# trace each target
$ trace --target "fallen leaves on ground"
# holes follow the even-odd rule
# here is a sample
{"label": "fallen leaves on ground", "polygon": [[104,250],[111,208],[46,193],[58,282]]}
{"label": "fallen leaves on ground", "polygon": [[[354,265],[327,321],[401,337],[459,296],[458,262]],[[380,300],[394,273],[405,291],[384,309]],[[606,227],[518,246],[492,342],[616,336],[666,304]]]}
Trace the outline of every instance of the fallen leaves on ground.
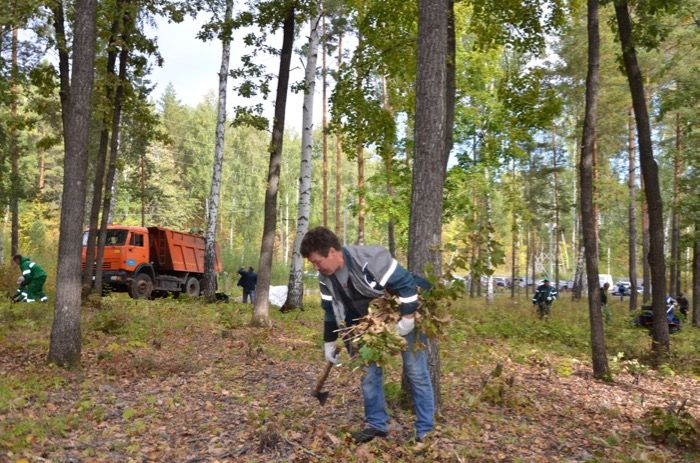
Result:
{"label": "fallen leaves on ground", "polygon": [[[589,366],[577,362],[570,375],[560,376],[545,362],[512,362],[502,349],[492,362],[470,362],[469,340],[442,354],[465,359],[462,371],[452,371],[442,377],[442,412],[437,430],[422,444],[413,440],[413,416],[390,397],[390,437],[356,446],[348,434],[363,423],[360,372],[343,367],[333,369],[325,388],[331,395],[324,407],[310,394],[324,363],[315,337],[321,328],[299,335],[309,322],[290,318],[268,330],[240,327],[223,334],[207,324],[165,330],[155,343],[128,343],[115,336],[91,332],[83,353],[82,370],[70,373],[45,364],[45,346],[21,339],[0,347],[0,376],[18,385],[25,381],[45,381],[40,391],[31,388],[0,412],[0,428],[10,440],[0,443],[0,461],[107,462],[313,462],[317,461],[352,462],[398,461],[493,462],[690,461],[697,457],[687,451],[655,445],[639,419],[654,406],[666,406],[670,400],[687,400],[689,412],[700,416],[700,381],[680,376],[662,378],[652,372],[639,377],[620,373],[612,384],[593,380]],[[387,368],[387,382],[400,384],[400,369]],[[21,429],[23,423],[34,423],[35,429]],[[499,343],[494,341],[493,352],[499,352]]]}

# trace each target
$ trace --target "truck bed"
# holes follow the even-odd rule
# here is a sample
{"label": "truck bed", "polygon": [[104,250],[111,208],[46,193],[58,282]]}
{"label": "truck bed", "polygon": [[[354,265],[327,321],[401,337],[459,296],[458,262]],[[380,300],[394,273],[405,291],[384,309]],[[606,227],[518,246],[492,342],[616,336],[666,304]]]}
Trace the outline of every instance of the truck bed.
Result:
{"label": "truck bed", "polygon": [[[150,239],[150,252],[155,264],[161,272],[187,272],[204,273],[205,240],[203,236],[182,232],[160,227],[148,227]],[[215,271],[220,273],[222,266],[218,246],[216,246],[215,253],[216,258]]]}

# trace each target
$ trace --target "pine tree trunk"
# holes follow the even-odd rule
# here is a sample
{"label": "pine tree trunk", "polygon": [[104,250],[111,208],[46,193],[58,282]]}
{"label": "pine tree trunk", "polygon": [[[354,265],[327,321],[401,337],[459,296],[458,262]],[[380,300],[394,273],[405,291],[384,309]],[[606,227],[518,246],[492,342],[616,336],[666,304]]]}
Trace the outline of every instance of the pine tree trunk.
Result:
{"label": "pine tree trunk", "polygon": [[633,108],[628,111],[629,154],[628,163],[629,163],[628,186],[629,191],[628,232],[628,261],[630,284],[629,311],[636,311],[638,303],[637,282],[637,232],[636,217],[637,213],[636,208],[637,197],[636,192],[636,159],[634,141],[633,116]]}
{"label": "pine tree trunk", "polygon": [[681,154],[680,114],[676,114],[676,149],[674,155],[673,184],[672,214],[671,233],[671,253],[670,258],[669,289],[667,293],[676,298],[681,292],[680,278],[681,274],[680,226],[680,191],[681,163]]}
{"label": "pine tree trunk", "polygon": [[560,289],[559,282],[560,252],[560,241],[559,236],[560,232],[559,193],[557,156],[556,131],[553,131],[553,171],[555,215],[554,234],[555,238],[554,243],[554,255],[555,253],[554,262],[554,287],[558,290]]}
{"label": "pine tree trunk", "polygon": [[700,221],[696,220],[695,225],[693,251],[692,293],[692,314],[693,325],[696,327],[700,327],[700,235]]}
{"label": "pine tree trunk", "polygon": [[96,41],[96,0],[78,0],[75,11],[73,57],[70,95],[68,106],[67,124],[64,128],[64,139],[65,151],[62,201],[56,285],[56,301],[48,357],[49,362],[66,367],[76,367],[80,364],[81,344],[80,315],[81,307],[81,264],[82,230],[86,189],[85,184],[91,101],[94,78],[94,65]]}
{"label": "pine tree trunk", "polygon": [[5,266],[5,238],[7,226],[9,211],[9,206],[2,206],[2,223],[0,226],[0,267]]}
{"label": "pine tree trunk", "polygon": [[303,307],[303,258],[300,251],[301,243],[309,228],[309,219],[311,211],[312,177],[313,170],[312,165],[313,141],[313,114],[316,68],[319,40],[319,25],[321,21],[321,16],[314,16],[310,22],[310,32],[305,75],[305,88],[303,104],[299,192],[296,232],[294,241],[290,268],[287,299],[281,308],[281,312]]}
{"label": "pine tree trunk", "polygon": [[642,300],[643,304],[648,304],[651,299],[651,270],[649,260],[650,241],[649,216],[646,195],[646,189],[644,183],[643,176],[640,176],[640,182],[642,193],[642,259],[643,281],[643,287]]}
{"label": "pine tree trunk", "polygon": [[[109,140],[109,127],[110,123],[106,107],[100,124],[102,124],[96,164],[94,174],[93,189],[86,246],[86,253],[85,268],[82,275],[82,293],[83,297],[87,296],[92,289],[95,270],[95,251],[96,239],[98,232],[97,228],[102,197]],[[106,71],[107,81],[105,85],[105,104],[114,106],[114,80],[116,76],[115,67],[117,56],[116,42],[122,20],[121,1],[117,1],[108,44]]]}
{"label": "pine tree trunk", "polygon": [[526,237],[527,247],[524,277],[525,290],[525,294],[526,300],[529,300],[529,292],[528,271],[531,258],[532,250],[531,225],[528,223]]}
{"label": "pine tree trunk", "polygon": [[[392,203],[395,196],[392,175],[393,168],[394,150],[393,146],[388,142],[381,150],[381,154],[385,171],[386,181],[386,192],[389,203]],[[396,256],[395,224],[393,218],[393,210],[389,214],[389,219],[387,223],[387,233],[388,249],[393,256]],[[390,104],[389,99],[386,77],[382,75],[383,103],[383,109],[391,115],[393,120],[395,115],[394,111]]]}
{"label": "pine tree trunk", "polygon": [[11,168],[10,175],[11,191],[10,200],[11,222],[11,255],[13,256],[19,253],[19,198],[21,190],[20,186],[19,163],[19,143],[17,129],[18,122],[17,115],[17,101],[19,97],[19,89],[17,81],[19,77],[18,66],[18,27],[14,24],[12,28],[11,51],[11,75],[10,122],[8,146],[10,157]]}
{"label": "pine tree trunk", "polygon": [[360,245],[364,245],[365,231],[365,185],[364,166],[365,162],[364,157],[364,148],[362,144],[358,144],[356,147],[356,157],[358,172],[357,184],[358,190],[357,220],[358,232],[356,244]]}
{"label": "pine tree trunk", "polygon": [[593,191],[594,169],[593,161],[596,133],[597,97],[599,89],[600,55],[600,43],[598,13],[598,0],[588,0],[588,16],[587,20],[588,38],[588,72],[586,82],[585,105],[585,115],[583,127],[582,147],[580,169],[580,186],[581,216],[585,254],[588,289],[588,302],[591,333],[592,360],[594,377],[600,379],[609,379],[610,374],[608,366],[601,308],[600,291],[598,275],[598,248]]}
{"label": "pine tree trunk", "polygon": [[614,3],[623,55],[623,59],[631,92],[637,129],[641,171],[644,178],[645,190],[649,213],[649,232],[650,236],[649,263],[651,270],[652,305],[654,316],[652,331],[652,348],[657,364],[663,362],[669,352],[670,346],[669,333],[665,306],[666,288],[663,221],[663,208],[658,175],[658,167],[653,155],[653,148],[642,75],[638,64],[633,41],[632,26],[627,0]]}
{"label": "pine tree trunk", "polygon": [[[518,230],[516,210],[516,207],[511,207],[511,235],[512,239],[511,246],[511,288],[510,286],[511,299],[515,299],[515,292],[517,271],[516,266],[517,259],[516,259],[518,235],[519,231]],[[515,191],[516,174],[515,165],[515,161],[511,160],[512,178],[512,187]]]}
{"label": "pine tree trunk", "polygon": [[[342,165],[342,146],[340,133],[336,131],[335,134],[335,230],[334,228],[336,236],[341,236],[341,224],[342,226],[341,213],[343,207],[341,203],[341,199],[342,185],[341,181]],[[338,69],[340,69],[342,62],[342,49],[343,36],[341,32],[338,42],[338,52],[337,59]]]}
{"label": "pine tree trunk", "polygon": [[[411,210],[409,234],[408,268],[415,274],[424,275],[429,263],[436,275],[441,275],[441,237],[443,202],[443,192],[446,169],[447,130],[448,112],[446,107],[448,78],[447,78],[449,11],[448,0],[438,1],[419,0],[416,91],[415,136]],[[440,410],[440,376],[439,347],[435,338],[428,341],[429,366],[434,390],[436,410]]]}
{"label": "pine tree trunk", "polygon": [[270,325],[268,300],[276,229],[276,214],[282,154],[286,104],[294,34],[295,10],[292,3],[287,10],[283,25],[283,42],[280,57],[280,63],[271,141],[269,151],[270,156],[265,197],[264,222],[261,246],[258,278],[257,282],[255,306],[251,324],[260,327]]}
{"label": "pine tree trunk", "polygon": [[111,128],[110,151],[104,189],[101,220],[98,238],[95,276],[94,293],[101,295],[103,286],[102,278],[107,229],[108,224],[112,222],[114,199],[115,201],[114,180],[116,175],[121,117],[127,74],[127,69],[130,46],[129,36],[133,27],[134,17],[126,8],[124,16],[124,23],[122,31],[122,46],[119,56],[119,74],[115,92]]}

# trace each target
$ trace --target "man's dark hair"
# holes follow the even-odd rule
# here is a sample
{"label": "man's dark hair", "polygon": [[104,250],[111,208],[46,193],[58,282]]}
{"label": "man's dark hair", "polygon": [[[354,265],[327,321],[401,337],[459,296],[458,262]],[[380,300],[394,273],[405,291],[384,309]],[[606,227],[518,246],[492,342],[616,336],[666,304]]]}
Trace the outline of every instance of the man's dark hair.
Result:
{"label": "man's dark hair", "polygon": [[338,238],[331,230],[322,226],[319,226],[308,231],[302,240],[300,250],[303,257],[308,258],[311,253],[315,252],[324,257],[327,257],[330,249],[333,248],[340,251],[342,247]]}
{"label": "man's dark hair", "polygon": [[248,269],[249,272],[254,272],[254,268],[251,266],[249,266]]}
{"label": "man's dark hair", "polygon": [[15,254],[12,259],[17,263],[20,263],[22,259],[22,255],[20,254]]}

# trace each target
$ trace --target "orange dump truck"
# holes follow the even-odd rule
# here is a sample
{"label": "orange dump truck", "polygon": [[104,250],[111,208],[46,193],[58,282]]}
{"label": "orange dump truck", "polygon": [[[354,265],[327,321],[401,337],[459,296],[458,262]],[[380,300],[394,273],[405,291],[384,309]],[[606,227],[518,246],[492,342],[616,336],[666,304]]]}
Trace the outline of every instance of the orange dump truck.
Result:
{"label": "orange dump truck", "polygon": [[[132,298],[149,298],[167,296],[170,292],[175,298],[183,292],[194,297],[199,296],[203,283],[204,272],[205,240],[201,235],[186,233],[160,227],[146,227],[110,225],[107,230],[103,267],[103,283],[115,291],[128,291]],[[219,249],[216,245],[216,254],[215,271],[221,273],[222,267]],[[85,270],[87,234],[87,230],[83,237],[82,263]]]}

